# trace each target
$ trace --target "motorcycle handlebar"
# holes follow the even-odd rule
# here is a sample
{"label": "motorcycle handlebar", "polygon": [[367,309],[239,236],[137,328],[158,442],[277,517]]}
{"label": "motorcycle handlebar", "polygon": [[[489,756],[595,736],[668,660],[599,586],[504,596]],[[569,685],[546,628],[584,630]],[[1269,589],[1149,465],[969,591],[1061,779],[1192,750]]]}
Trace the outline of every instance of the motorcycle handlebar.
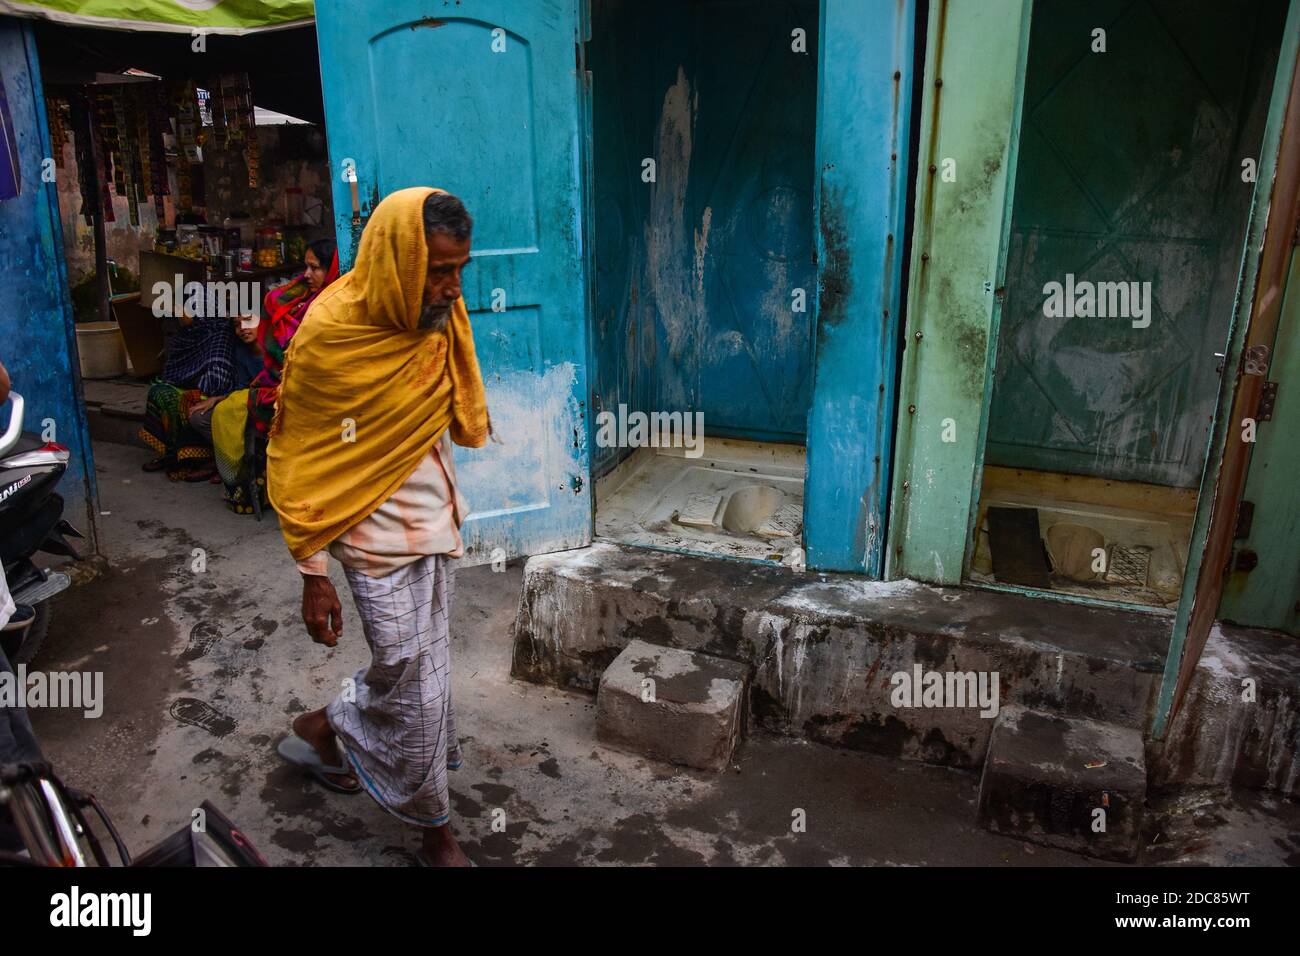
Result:
{"label": "motorcycle handlebar", "polygon": [[0,439],[0,459],[8,454],[17,443],[22,434],[24,403],[21,395],[15,391],[10,390],[9,399],[12,405],[8,427]]}

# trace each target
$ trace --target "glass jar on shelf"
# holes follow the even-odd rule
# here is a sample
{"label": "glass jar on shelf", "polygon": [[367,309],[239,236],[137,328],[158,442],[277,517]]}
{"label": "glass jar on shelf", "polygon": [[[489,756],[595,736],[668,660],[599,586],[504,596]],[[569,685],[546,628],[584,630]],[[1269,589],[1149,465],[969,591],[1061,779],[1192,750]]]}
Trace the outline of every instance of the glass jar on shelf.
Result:
{"label": "glass jar on shelf", "polygon": [[202,244],[199,233],[198,226],[194,224],[178,224],[176,228],[176,255],[195,260],[202,260],[203,255]]}
{"label": "glass jar on shelf", "polygon": [[271,226],[267,226],[258,229],[256,233],[256,243],[254,251],[254,265],[260,268],[274,268],[283,264],[283,236],[278,228]]}

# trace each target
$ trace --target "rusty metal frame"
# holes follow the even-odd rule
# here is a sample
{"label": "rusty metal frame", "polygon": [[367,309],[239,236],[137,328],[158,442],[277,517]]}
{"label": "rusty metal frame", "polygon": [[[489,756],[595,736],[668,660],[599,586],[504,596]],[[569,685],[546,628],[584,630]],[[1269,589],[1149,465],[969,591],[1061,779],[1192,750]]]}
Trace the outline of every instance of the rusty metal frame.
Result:
{"label": "rusty metal frame", "polygon": [[1300,71],[1297,67],[1297,51],[1300,47],[1300,0],[1292,0],[1279,58],[1259,165],[1259,171],[1225,367],[1236,373],[1222,384],[1201,485],[1191,547],[1152,727],[1152,737],[1162,739],[1187,690],[1219,608],[1235,534],[1237,512],[1245,485],[1251,447],[1238,433],[1244,418],[1255,418],[1268,369],[1267,354],[1275,339],[1300,208]]}

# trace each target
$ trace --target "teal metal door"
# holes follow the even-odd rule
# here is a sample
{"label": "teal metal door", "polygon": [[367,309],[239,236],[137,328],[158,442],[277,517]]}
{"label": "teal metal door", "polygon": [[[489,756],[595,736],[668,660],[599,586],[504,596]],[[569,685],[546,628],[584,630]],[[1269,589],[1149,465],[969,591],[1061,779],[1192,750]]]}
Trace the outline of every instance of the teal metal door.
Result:
{"label": "teal metal door", "polygon": [[[1219,0],[1101,0],[1089,4],[1039,0],[1034,4],[1015,196],[986,458],[987,463],[1191,487],[1199,481],[1219,382],[1215,353],[1224,349],[1254,181],[1243,181],[1243,160],[1257,161],[1269,87],[1287,0],[1244,3]],[[1070,281],[1083,293],[1084,283],[1138,283],[1147,305],[1146,316],[1044,315],[1045,285]]]}
{"label": "teal metal door", "polygon": [[476,450],[456,449],[458,477],[472,507],[464,531],[467,561],[486,560],[499,550],[510,556],[580,547],[591,540],[591,515],[586,417],[587,329],[583,239],[584,112],[575,54],[581,25],[579,0],[471,0],[434,4],[411,0],[379,0],[361,5],[343,0],[317,0],[316,15],[341,264],[350,268],[361,229],[354,222],[354,197],[361,221],[383,195],[409,185],[435,185],[461,197],[475,220],[472,263],[464,270],[464,298],[472,320],[494,428],[504,442]]}

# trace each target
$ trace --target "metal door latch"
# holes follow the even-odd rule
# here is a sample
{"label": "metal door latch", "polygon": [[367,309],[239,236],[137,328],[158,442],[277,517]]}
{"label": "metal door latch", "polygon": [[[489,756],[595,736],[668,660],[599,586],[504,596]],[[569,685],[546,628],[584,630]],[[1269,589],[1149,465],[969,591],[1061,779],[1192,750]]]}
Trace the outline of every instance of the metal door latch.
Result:
{"label": "metal door latch", "polygon": [[1244,358],[1244,374],[1252,376],[1266,376],[1268,371],[1270,352],[1269,347],[1265,345],[1255,345],[1248,349]]}

